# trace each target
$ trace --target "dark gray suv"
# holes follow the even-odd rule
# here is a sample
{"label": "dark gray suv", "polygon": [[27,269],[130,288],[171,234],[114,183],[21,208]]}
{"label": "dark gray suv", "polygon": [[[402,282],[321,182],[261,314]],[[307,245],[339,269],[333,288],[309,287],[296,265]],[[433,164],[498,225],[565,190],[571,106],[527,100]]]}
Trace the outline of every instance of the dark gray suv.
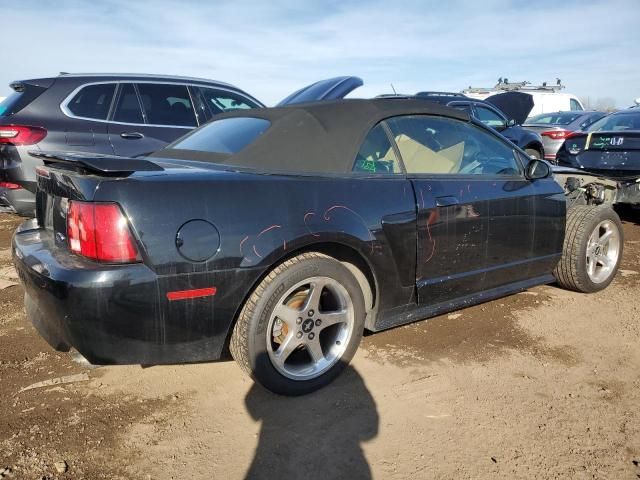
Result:
{"label": "dark gray suv", "polygon": [[35,168],[43,162],[29,155],[28,151],[72,151],[124,156],[137,156],[156,151],[207,121],[215,114],[236,109],[263,107],[262,103],[242,90],[225,83],[195,78],[132,74],[62,74],[57,77],[20,81],[12,84],[13,93],[0,104],[0,210],[30,215],[34,212],[36,179]]}

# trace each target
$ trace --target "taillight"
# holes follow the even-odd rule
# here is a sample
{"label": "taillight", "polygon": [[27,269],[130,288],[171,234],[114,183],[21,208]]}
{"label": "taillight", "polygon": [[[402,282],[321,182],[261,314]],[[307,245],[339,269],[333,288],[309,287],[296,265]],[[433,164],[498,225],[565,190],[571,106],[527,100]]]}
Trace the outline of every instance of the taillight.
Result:
{"label": "taillight", "polygon": [[547,131],[540,133],[542,134],[539,135],[548,137],[552,139],[557,140],[569,138],[569,137],[573,132],[565,130],[550,130],[552,131]]}
{"label": "taillight", "polygon": [[15,190],[23,188],[19,185],[14,183],[8,182],[0,182],[0,188],[4,188],[10,190]]}
{"label": "taillight", "polygon": [[0,144],[11,144],[15,146],[32,145],[38,143],[46,137],[47,133],[46,129],[39,127],[12,125],[0,125]]}
{"label": "taillight", "polygon": [[584,136],[585,135],[583,132],[577,131],[575,132],[568,132],[566,136],[565,135],[565,139],[568,139],[580,136]]}
{"label": "taillight", "polygon": [[130,263],[140,261],[140,256],[126,218],[117,203],[95,203],[75,201],[70,201],[68,206],[67,223],[68,244],[72,252],[100,262],[111,263]]}

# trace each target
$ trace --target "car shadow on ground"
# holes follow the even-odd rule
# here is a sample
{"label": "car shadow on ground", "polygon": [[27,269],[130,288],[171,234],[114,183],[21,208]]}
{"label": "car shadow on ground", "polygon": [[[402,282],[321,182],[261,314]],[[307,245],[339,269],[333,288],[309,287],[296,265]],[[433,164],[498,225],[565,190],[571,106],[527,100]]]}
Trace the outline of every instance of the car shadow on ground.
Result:
{"label": "car shadow on ground", "polygon": [[266,390],[257,383],[252,386],[245,399],[247,409],[253,419],[262,423],[255,455],[246,475],[246,479],[279,478],[330,479],[336,478],[372,479],[371,469],[362,449],[362,443],[376,437],[379,429],[379,418],[375,402],[357,371],[348,365],[339,378],[330,385],[309,395],[298,397],[285,397],[276,395]]}

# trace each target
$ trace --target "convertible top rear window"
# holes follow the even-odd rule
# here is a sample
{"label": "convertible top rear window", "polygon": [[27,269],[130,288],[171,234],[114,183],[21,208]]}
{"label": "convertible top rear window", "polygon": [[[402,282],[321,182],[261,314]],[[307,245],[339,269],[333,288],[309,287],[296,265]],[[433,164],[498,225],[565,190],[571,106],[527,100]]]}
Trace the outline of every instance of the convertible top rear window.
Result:
{"label": "convertible top rear window", "polygon": [[267,130],[271,124],[268,120],[251,117],[234,117],[213,121],[174,143],[168,148],[179,150],[188,150],[211,153],[234,154],[239,152],[253,142]]}

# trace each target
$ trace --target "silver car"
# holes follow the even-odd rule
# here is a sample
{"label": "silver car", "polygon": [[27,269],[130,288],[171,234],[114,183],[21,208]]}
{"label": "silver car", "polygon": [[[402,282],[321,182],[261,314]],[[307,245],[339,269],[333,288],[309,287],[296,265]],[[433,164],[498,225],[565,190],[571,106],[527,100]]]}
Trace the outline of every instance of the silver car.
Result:
{"label": "silver car", "polygon": [[566,111],[562,112],[557,112],[540,114],[527,119],[523,127],[539,134],[542,138],[544,150],[544,158],[555,163],[557,153],[564,141],[568,138],[575,132],[583,130],[607,114],[603,112],[591,111]]}

